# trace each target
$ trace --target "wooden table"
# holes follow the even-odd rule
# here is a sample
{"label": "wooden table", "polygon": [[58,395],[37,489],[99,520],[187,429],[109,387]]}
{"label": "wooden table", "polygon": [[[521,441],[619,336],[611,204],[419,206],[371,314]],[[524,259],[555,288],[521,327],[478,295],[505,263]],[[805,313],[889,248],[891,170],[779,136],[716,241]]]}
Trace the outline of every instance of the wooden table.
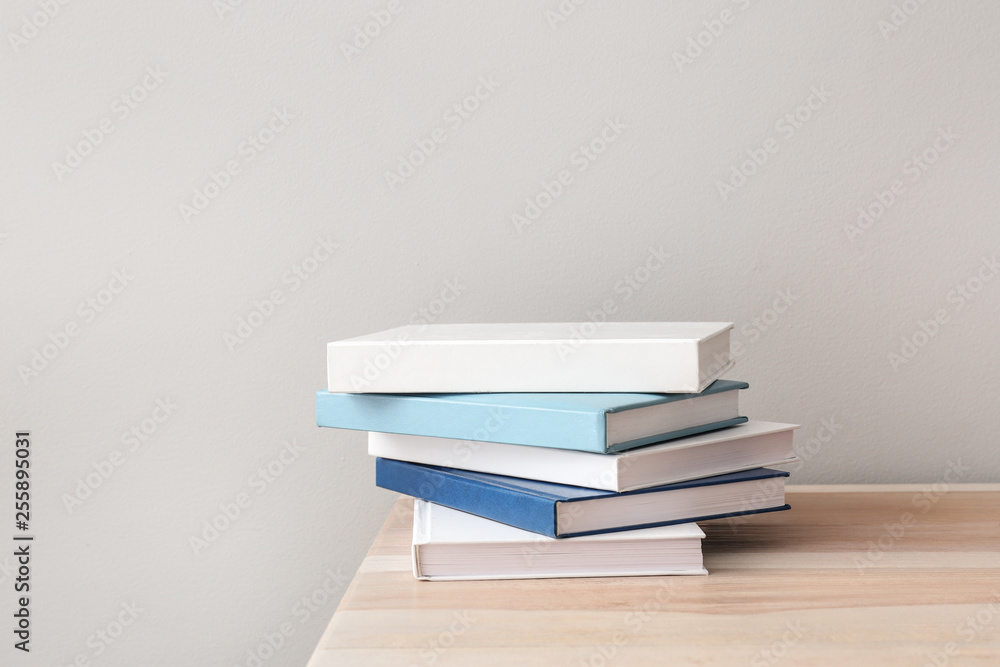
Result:
{"label": "wooden table", "polygon": [[409,551],[412,503],[404,498],[397,503],[352,582],[312,658],[308,667],[444,665],[487,666],[604,667],[611,665],[838,665],[1000,666],[1000,485],[941,485],[933,486],[791,486],[787,492],[792,511],[755,516],[737,524],[723,520],[701,524],[708,536],[703,545],[708,576],[457,582],[418,582],[412,578]]}

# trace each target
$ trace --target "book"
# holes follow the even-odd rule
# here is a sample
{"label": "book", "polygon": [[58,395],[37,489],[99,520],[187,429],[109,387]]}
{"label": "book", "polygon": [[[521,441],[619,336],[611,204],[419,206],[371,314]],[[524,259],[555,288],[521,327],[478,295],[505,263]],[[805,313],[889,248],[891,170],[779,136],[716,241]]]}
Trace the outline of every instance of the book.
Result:
{"label": "book", "polygon": [[731,367],[730,336],[733,323],[605,322],[576,323],[434,324],[406,326],[327,344],[328,388],[331,392],[366,393],[577,392],[619,392],[686,393],[702,391]]}
{"label": "book", "polygon": [[749,387],[744,383],[718,379],[701,393],[671,394],[599,393],[387,394],[363,394],[318,392],[316,398],[316,418],[318,426],[576,450],[601,453],[619,451],[743,423],[747,418],[739,416],[738,390]]}
{"label": "book", "polygon": [[696,524],[690,523],[556,540],[473,515],[417,499],[414,503],[412,551],[413,574],[419,580],[459,580],[662,575],[705,575],[700,541],[706,536]]}
{"label": "book", "polygon": [[784,479],[789,473],[763,468],[620,493],[518,478],[376,458],[376,482],[377,486],[449,507],[550,537],[562,537],[619,531],[789,509],[784,500]]}
{"label": "book", "polygon": [[612,454],[603,454],[570,450],[374,432],[369,434],[368,453],[373,456],[431,465],[617,492],[634,490],[739,471],[791,463],[798,460],[793,447],[793,433],[797,425],[752,420],[743,425]]}

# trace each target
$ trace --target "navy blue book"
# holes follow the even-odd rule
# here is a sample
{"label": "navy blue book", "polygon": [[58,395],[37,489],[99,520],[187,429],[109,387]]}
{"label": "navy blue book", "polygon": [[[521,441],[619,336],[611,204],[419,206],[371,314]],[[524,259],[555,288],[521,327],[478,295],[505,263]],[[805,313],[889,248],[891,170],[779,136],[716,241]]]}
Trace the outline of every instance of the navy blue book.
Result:
{"label": "navy blue book", "polygon": [[321,390],[316,397],[316,418],[319,426],[359,430],[566,449],[600,453],[617,452],[741,424],[748,420],[738,414],[738,393],[749,386],[744,382],[717,380],[702,392],[686,394],[587,393],[376,394],[336,393]]}
{"label": "navy blue book", "polygon": [[790,473],[762,468],[620,493],[427,465],[376,458],[376,485],[384,488],[550,537],[564,537],[620,531],[790,509],[784,498],[784,479]]}

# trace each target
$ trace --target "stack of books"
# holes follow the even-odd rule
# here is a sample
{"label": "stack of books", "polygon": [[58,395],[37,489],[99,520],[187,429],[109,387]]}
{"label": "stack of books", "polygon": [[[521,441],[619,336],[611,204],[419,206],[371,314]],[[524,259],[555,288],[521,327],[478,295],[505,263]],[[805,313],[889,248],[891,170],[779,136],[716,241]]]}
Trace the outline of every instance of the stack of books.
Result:
{"label": "stack of books", "polygon": [[431,580],[705,574],[698,521],[789,509],[784,497],[785,473],[765,467],[797,461],[792,443],[795,425],[749,420],[739,414],[738,395],[747,383],[717,379],[731,369],[730,323],[586,323],[413,325],[328,344],[328,390],[317,392],[316,411],[318,426],[369,431],[368,452],[376,458],[376,485],[415,498],[412,547],[414,576]]}

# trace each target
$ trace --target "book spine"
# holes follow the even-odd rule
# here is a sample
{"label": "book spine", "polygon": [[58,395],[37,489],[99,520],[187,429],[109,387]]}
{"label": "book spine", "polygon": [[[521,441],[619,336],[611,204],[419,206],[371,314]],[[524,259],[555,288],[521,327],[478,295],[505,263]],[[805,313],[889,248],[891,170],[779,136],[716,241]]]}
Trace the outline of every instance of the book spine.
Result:
{"label": "book spine", "polygon": [[544,410],[526,407],[473,404],[419,397],[349,394],[321,391],[316,394],[316,418],[318,426],[391,433],[557,448],[602,453],[606,453],[606,426],[603,412]]}
{"label": "book spine", "polygon": [[376,486],[486,518],[519,528],[555,538],[555,499],[522,493],[511,489],[485,484],[450,474],[446,471],[388,459],[376,458]]}
{"label": "book spine", "polygon": [[730,367],[732,360],[702,365],[699,342],[673,339],[644,342],[585,339],[579,341],[580,354],[565,355],[565,342],[555,340],[478,342],[470,343],[426,342],[418,345],[393,342],[348,345],[334,342],[328,345],[328,390],[333,392],[393,394],[425,393],[586,392],[688,393],[701,391]]}

